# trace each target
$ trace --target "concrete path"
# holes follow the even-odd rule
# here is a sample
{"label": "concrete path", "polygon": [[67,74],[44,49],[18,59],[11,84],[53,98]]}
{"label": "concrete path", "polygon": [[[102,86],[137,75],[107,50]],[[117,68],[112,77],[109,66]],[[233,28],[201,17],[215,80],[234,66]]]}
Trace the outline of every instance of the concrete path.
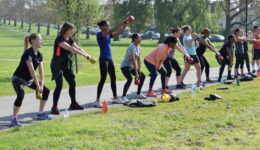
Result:
{"label": "concrete path", "polygon": [[[81,111],[69,111],[70,115],[72,114],[93,111],[101,110],[93,107],[93,102],[95,101],[97,90],[97,85],[90,85],[88,86],[77,87],[76,92],[76,96],[78,103],[85,106],[85,110]],[[39,101],[35,99],[35,93],[31,93],[25,95],[23,103],[18,117],[22,124],[29,124],[33,122],[38,122],[35,118],[37,112],[39,107]],[[0,130],[7,129],[11,127],[9,126],[12,115],[13,104],[16,97],[17,96],[10,96],[0,97]],[[68,89],[63,89],[60,97],[58,106],[61,111],[61,115],[52,117],[57,118],[63,117],[64,110],[68,108],[70,104],[70,100],[68,92]],[[110,83],[106,83],[103,89],[101,96],[101,101],[106,100],[111,101],[112,95],[112,91],[110,87]],[[193,69],[187,73],[184,83],[188,85],[189,88],[192,83],[197,82],[196,73]],[[172,74],[170,81],[170,88],[173,89],[173,93],[177,94],[184,91],[189,91],[190,88],[183,90],[175,90],[175,86],[176,82],[175,74]],[[127,92],[127,97],[132,100],[136,93],[137,88],[133,83]],[[153,89],[158,93],[158,98],[161,88],[161,81],[159,75],[155,82]],[[123,87],[126,81],[117,81],[117,88],[118,96],[121,96],[123,91]],[[216,80],[218,76],[219,68],[211,68],[210,71],[211,79]],[[49,112],[52,106],[53,91],[51,91],[48,102],[47,102],[45,110]],[[150,78],[146,76],[146,79],[142,91],[145,95],[147,93]],[[205,81],[205,73],[203,73],[202,81]],[[120,106],[122,105],[109,105],[109,107]],[[224,71],[224,76],[226,73]],[[206,84],[207,86],[211,84]],[[215,83],[210,83],[213,84]]]}

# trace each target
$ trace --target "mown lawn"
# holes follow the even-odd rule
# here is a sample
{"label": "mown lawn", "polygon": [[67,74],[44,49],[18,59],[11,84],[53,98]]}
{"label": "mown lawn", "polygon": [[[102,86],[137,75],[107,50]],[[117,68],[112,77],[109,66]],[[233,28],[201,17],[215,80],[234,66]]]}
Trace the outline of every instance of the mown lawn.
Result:
{"label": "mown lawn", "polygon": [[[8,150],[12,149],[35,150],[39,149],[43,150],[86,149],[109,150],[120,149],[124,150],[143,149],[172,149],[181,150],[185,149],[234,150],[255,150],[260,149],[260,114],[260,96],[259,92],[260,88],[260,80],[257,79],[253,81],[241,83],[241,86],[231,85],[217,85],[206,87],[202,93],[198,93],[197,98],[191,98],[190,92],[180,94],[181,101],[170,103],[158,103],[157,107],[149,108],[131,108],[124,106],[115,108],[111,108],[107,114],[100,113],[100,111],[80,114],[71,117],[66,120],[62,119],[57,119],[50,121],[45,121],[22,127],[0,132],[0,149]],[[216,101],[207,101],[202,99],[211,93],[216,93],[224,98]],[[224,86],[229,88],[229,90],[223,91],[217,91],[216,88]]]}
{"label": "mown lawn", "polygon": [[[11,84],[10,79],[17,66],[18,66],[19,60],[23,52],[23,39],[26,34],[28,27],[27,23],[24,25],[24,29],[20,29],[19,22],[16,27],[1,24],[0,29],[0,67],[1,65],[0,74],[0,96],[9,95],[15,94]],[[77,86],[90,85],[97,84],[100,78],[99,71],[99,64],[97,63],[93,65],[83,58],[78,56],[79,67],[79,71],[76,77],[77,82]],[[51,81],[50,62],[53,52],[53,45],[55,37],[57,34],[57,30],[51,29],[50,37],[45,35],[46,31],[46,27],[41,27],[41,34],[42,32],[44,46],[41,49],[44,58],[45,78],[45,82],[47,86],[51,89],[53,89],[55,85],[54,81]],[[112,41],[112,50],[114,63],[116,64],[116,70],[117,80],[126,80],[121,72],[120,67],[121,62],[123,59],[126,50],[131,41],[132,40],[123,38],[119,41]],[[97,58],[99,57],[99,48],[96,41],[95,36],[91,35],[90,40],[85,40],[85,34],[80,34],[81,40],[80,44],[88,53]],[[142,56],[145,56],[149,52],[155,48],[158,44],[156,40],[143,40],[141,44],[142,48]],[[214,53],[208,50],[206,53],[206,57],[207,57],[212,67],[218,66]],[[183,56],[180,52],[176,52],[176,58],[183,67]],[[223,43],[213,43],[219,50]],[[37,32],[37,27],[32,25],[32,32]],[[148,72],[145,66],[143,65],[143,70],[147,76]],[[68,87],[67,83],[63,82],[65,83],[64,88]],[[33,92],[27,89],[26,89],[26,91]],[[107,81],[108,83],[109,79],[108,77]]]}

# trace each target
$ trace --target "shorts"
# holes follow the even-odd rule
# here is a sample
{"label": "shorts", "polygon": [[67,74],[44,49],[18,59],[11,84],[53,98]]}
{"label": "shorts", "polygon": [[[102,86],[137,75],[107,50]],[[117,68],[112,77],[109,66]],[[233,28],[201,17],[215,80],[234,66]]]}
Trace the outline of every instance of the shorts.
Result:
{"label": "shorts", "polygon": [[199,63],[199,59],[197,55],[190,55],[190,56],[193,60],[193,62],[191,63],[188,62],[188,58],[185,56],[184,55],[184,60],[185,64],[186,62],[192,65],[196,63]]}
{"label": "shorts", "polygon": [[253,52],[253,59],[256,60],[260,59],[260,49],[254,49]]}

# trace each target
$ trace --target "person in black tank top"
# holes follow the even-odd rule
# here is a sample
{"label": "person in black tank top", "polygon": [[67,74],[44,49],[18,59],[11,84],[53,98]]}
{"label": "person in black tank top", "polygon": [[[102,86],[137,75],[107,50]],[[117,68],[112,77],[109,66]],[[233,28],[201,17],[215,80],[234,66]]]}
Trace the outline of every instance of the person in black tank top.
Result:
{"label": "person in black tank top", "polygon": [[212,82],[212,79],[211,81],[209,76],[210,71],[210,66],[207,60],[204,55],[204,54],[206,50],[206,48],[207,48],[214,52],[219,56],[221,56],[219,52],[217,50],[213,45],[209,39],[210,31],[208,28],[206,28],[200,33],[203,35],[199,42],[199,46],[196,50],[200,63],[201,67],[201,74],[203,73],[204,67],[205,69],[206,77],[206,81],[208,82]]}
{"label": "person in black tank top", "polygon": [[236,40],[236,39],[235,35],[232,34],[228,36],[228,41],[225,43],[224,44],[219,52],[221,55],[222,57],[223,55],[223,60],[219,60],[217,56],[216,57],[218,61],[218,62],[221,66],[220,68],[218,82],[221,82],[222,78],[222,75],[224,71],[226,65],[228,65],[228,75],[227,79],[229,80],[233,80],[233,78],[231,76],[231,72],[233,64],[233,60],[234,54],[233,55],[234,44]]}
{"label": "person in black tank top", "polygon": [[86,52],[77,45],[72,38],[73,33],[75,28],[73,24],[67,22],[65,23],[64,23],[61,29],[60,34],[56,39],[54,45],[54,51],[51,63],[52,80],[55,80],[56,86],[53,95],[53,105],[51,111],[52,114],[59,115],[60,113],[57,106],[60,95],[62,89],[63,81],[63,77],[65,78],[69,85],[69,95],[71,99],[71,104],[69,108],[71,110],[81,110],[85,108],[81,106],[77,103],[76,98],[76,85],[75,76],[72,69],[73,62],[72,59],[73,53],[75,53],[80,55],[91,61],[91,64],[94,58],[86,53]]}
{"label": "person in black tank top", "polygon": [[[24,90],[24,86],[27,86],[32,89],[36,90],[38,97],[36,98],[40,99],[40,104],[39,113],[37,113],[37,119],[41,119],[48,120],[53,119],[47,115],[49,114],[44,113],[43,111],[47,100],[49,95],[50,90],[44,85],[44,77],[42,59],[42,55],[38,49],[42,47],[42,40],[40,35],[35,33],[34,33],[29,36],[25,37],[25,50],[21,58],[19,65],[14,73],[12,77],[12,83],[15,91],[17,95],[17,97],[14,104],[13,111],[13,117],[11,121],[11,126],[21,126],[22,124],[18,121],[18,117],[17,116],[19,112],[25,94]],[[36,73],[37,67],[39,71],[40,78],[38,80]],[[32,47],[28,48],[29,44],[30,43]]]}

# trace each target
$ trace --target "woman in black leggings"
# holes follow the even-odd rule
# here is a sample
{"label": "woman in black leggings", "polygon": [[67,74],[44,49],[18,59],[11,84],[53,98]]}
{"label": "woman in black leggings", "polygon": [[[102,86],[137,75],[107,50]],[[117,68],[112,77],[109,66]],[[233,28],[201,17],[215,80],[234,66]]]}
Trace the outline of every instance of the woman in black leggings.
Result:
{"label": "woman in black leggings", "polygon": [[73,62],[72,59],[73,53],[79,54],[89,60],[93,60],[93,57],[89,55],[82,49],[76,44],[72,38],[75,28],[73,24],[67,22],[65,23],[64,23],[60,31],[60,33],[57,37],[54,44],[54,50],[53,57],[51,62],[52,80],[55,80],[56,86],[56,87],[53,94],[53,106],[51,110],[51,114],[59,115],[60,113],[57,106],[63,84],[63,77],[65,78],[69,85],[69,95],[71,99],[71,104],[69,108],[71,110],[81,110],[85,108],[81,106],[76,102],[76,85],[75,76],[72,69]]}
{"label": "woman in black leggings", "polygon": [[240,66],[240,69],[242,76],[244,73],[243,69],[244,63],[245,52],[244,47],[244,43],[242,42],[254,42],[255,40],[248,39],[244,37],[243,38],[243,33],[241,29],[236,29],[234,33],[236,37],[236,44],[235,42],[236,47],[235,54],[236,58],[235,71],[235,77],[238,77],[239,75],[238,70]]}
{"label": "woman in black leggings", "polygon": [[132,35],[132,42],[129,46],[126,52],[126,54],[121,64],[121,70],[124,75],[127,79],[127,80],[124,86],[122,98],[123,101],[127,102],[128,100],[126,96],[126,94],[130,86],[133,79],[132,76],[133,75],[135,76],[135,80],[139,80],[140,82],[137,89],[137,94],[135,98],[138,99],[144,99],[147,97],[141,93],[141,89],[143,85],[145,79],[145,75],[144,74],[141,70],[141,47],[140,48],[141,39],[140,35],[139,35],[135,33],[135,34]]}
{"label": "woman in black leggings", "polygon": [[[176,81],[177,83],[176,88],[179,89],[183,89],[186,87],[182,85],[180,80],[181,72],[181,68],[179,64],[175,58],[174,57],[175,51],[175,47],[174,50],[170,52],[163,64],[167,72],[166,73],[166,88],[169,89],[169,87],[168,85],[170,77],[172,73],[172,69],[174,69],[176,72]],[[179,28],[174,28],[172,29],[171,29],[173,36],[173,37],[177,38],[177,42],[178,41],[176,45],[177,50],[178,50],[183,53],[184,53],[189,56],[189,55],[183,47],[179,39],[181,35],[181,29]]]}
{"label": "woman in black leggings", "polygon": [[199,46],[196,50],[200,63],[201,67],[201,76],[205,67],[206,79],[207,82],[212,82],[212,79],[211,81],[209,76],[210,71],[210,66],[207,60],[204,55],[204,54],[206,50],[206,48],[207,48],[214,52],[219,56],[221,56],[220,54],[211,42],[208,37],[209,37],[210,33],[210,30],[207,28],[206,28],[200,33],[203,35],[199,42]]}
{"label": "woman in black leggings", "polygon": [[98,32],[96,36],[97,37],[97,41],[100,48],[100,55],[99,59],[100,73],[101,78],[97,88],[97,98],[94,104],[95,107],[102,107],[102,105],[100,101],[100,96],[107,77],[107,73],[109,74],[111,82],[111,87],[113,94],[113,103],[117,103],[121,104],[125,102],[118,98],[116,88],[116,77],[114,64],[112,59],[111,42],[111,38],[114,38],[118,36],[123,33],[128,24],[129,23],[124,21],[111,29],[109,29],[109,24],[107,21],[103,20],[98,23],[98,25],[102,32]]}
{"label": "woman in black leggings", "polygon": [[[42,60],[42,55],[40,51],[39,50],[42,46],[42,39],[40,35],[41,34],[38,34],[34,33],[29,36],[25,36],[25,50],[21,58],[20,64],[19,65],[13,75],[12,79],[12,83],[15,91],[17,95],[13,108],[13,117],[11,121],[11,126],[22,126],[22,125],[18,120],[17,114],[18,116],[18,114],[23,101],[25,92],[24,91],[24,86],[27,86],[32,89],[36,90],[37,95],[38,94],[42,94],[43,95],[37,98],[41,98],[40,103],[39,113],[37,113],[37,119],[41,119],[48,120],[52,119],[52,117],[49,117],[48,114],[44,113],[43,111],[47,100],[49,95],[50,90],[44,85],[44,76]],[[36,73],[37,68],[39,68],[39,74],[40,78],[38,80]],[[29,42],[31,46],[29,49]]]}

